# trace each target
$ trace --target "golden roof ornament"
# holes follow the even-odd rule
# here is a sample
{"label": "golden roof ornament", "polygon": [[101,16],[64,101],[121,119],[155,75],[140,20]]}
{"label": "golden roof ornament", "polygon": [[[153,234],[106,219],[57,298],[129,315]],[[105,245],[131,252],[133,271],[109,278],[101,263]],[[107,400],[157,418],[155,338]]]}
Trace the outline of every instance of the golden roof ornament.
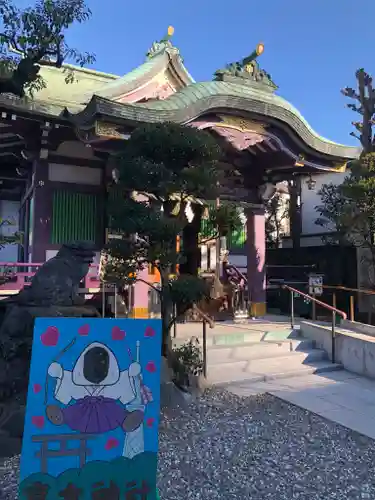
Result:
{"label": "golden roof ornament", "polygon": [[147,58],[151,58],[162,51],[167,48],[172,48],[173,46],[170,40],[171,40],[172,37],[174,33],[174,27],[170,25],[168,27],[166,35],[159,41],[154,42],[149,50],[146,55]]}
{"label": "golden roof ornament", "polygon": [[270,75],[259,67],[257,59],[264,51],[264,44],[259,42],[254,51],[248,56],[241,60],[227,65],[226,67],[215,72],[214,77],[215,80],[221,80],[234,81],[233,78],[242,78],[241,84],[257,85],[257,86],[273,91],[278,88],[272,80]]}

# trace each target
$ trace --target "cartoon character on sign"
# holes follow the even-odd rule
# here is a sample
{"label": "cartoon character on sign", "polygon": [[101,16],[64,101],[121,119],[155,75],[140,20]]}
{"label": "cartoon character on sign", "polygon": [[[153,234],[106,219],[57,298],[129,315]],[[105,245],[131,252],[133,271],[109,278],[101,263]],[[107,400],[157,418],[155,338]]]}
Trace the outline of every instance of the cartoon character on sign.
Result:
{"label": "cartoon character on sign", "polygon": [[[139,342],[137,346],[137,355],[136,360],[131,362],[127,370],[120,371],[119,365],[115,355],[109,347],[99,342],[93,342],[85,348],[76,361],[72,371],[66,370],[58,361],[53,361],[48,368],[48,375],[56,380],[56,386],[54,392],[54,397],[62,406],[51,404],[46,407],[46,415],[51,423],[57,426],[66,425],[74,431],[85,434],[101,434],[120,428],[127,434],[136,433],[143,442],[143,432],[136,432],[142,425],[144,417],[145,404],[152,401],[151,391],[142,383],[141,368],[139,361]],[[140,449],[137,453],[142,452],[143,443],[138,442]]]}

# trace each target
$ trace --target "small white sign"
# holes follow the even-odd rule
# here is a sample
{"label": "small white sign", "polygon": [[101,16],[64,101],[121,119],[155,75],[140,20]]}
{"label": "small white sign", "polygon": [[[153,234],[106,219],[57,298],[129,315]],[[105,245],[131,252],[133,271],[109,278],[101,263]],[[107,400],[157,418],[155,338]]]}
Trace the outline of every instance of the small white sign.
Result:
{"label": "small white sign", "polygon": [[312,295],[319,296],[323,294],[323,275],[310,275],[309,278],[309,294]]}

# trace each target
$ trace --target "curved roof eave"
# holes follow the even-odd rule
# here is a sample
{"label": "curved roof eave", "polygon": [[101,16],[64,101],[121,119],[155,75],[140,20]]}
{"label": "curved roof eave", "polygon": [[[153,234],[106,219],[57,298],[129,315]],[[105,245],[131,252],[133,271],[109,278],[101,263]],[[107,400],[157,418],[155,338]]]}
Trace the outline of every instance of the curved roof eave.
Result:
{"label": "curved roof eave", "polygon": [[308,123],[295,107],[281,97],[275,94],[248,86],[235,83],[218,81],[196,83],[187,86],[164,100],[133,104],[125,103],[117,103],[94,95],[86,109],[76,114],[69,113],[66,109],[64,115],[78,125],[93,119],[96,113],[117,120],[124,120],[134,122],[157,122],[170,121],[185,124],[208,112],[247,112],[260,117],[273,118],[286,124],[311,148],[320,153],[348,160],[359,158],[360,148],[338,144],[319,135]]}
{"label": "curved roof eave", "polygon": [[133,92],[147,83],[158,74],[168,69],[170,65],[181,81],[184,87],[195,82],[183,63],[182,59],[177,50],[167,48],[155,55],[144,63],[125,75],[104,86],[96,92],[96,95],[106,98],[114,98],[118,96]]}

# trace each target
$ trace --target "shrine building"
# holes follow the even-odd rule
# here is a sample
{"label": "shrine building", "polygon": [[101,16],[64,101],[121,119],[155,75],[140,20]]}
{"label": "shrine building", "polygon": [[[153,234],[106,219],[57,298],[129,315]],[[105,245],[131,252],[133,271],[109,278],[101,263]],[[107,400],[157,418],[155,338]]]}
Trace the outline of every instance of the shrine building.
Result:
{"label": "shrine building", "polygon": [[[22,246],[3,248],[0,258],[2,262],[41,264],[55,255],[61,244],[75,240],[88,240],[97,244],[99,252],[107,236],[107,218],[106,211],[107,187],[111,180],[111,155],[120,149],[138,124],[168,121],[208,130],[221,144],[223,153],[221,164],[225,179],[221,187],[220,200],[232,200],[243,208],[246,233],[247,274],[253,313],[259,316],[265,314],[265,223],[263,202],[276,183],[320,172],[344,172],[349,161],[358,157],[359,149],[335,143],[316,133],[294,106],[279,95],[277,86],[271,77],[259,64],[264,47],[261,43],[250,56],[216,71],[211,81],[196,82],[185,66],[180,52],[171,41],[172,29],[168,35],[151,46],[142,65],[127,74],[120,76],[67,65],[62,69],[45,66],[40,71],[48,86],[30,99],[20,99],[10,95],[0,95],[0,217],[14,220],[25,236]],[[134,293],[134,317],[145,317],[148,313],[148,286],[137,282]],[[197,210],[188,234],[182,236],[198,243],[202,214]],[[65,84],[66,71],[74,70],[75,84]],[[191,266],[199,266],[196,256],[192,256]]]}

